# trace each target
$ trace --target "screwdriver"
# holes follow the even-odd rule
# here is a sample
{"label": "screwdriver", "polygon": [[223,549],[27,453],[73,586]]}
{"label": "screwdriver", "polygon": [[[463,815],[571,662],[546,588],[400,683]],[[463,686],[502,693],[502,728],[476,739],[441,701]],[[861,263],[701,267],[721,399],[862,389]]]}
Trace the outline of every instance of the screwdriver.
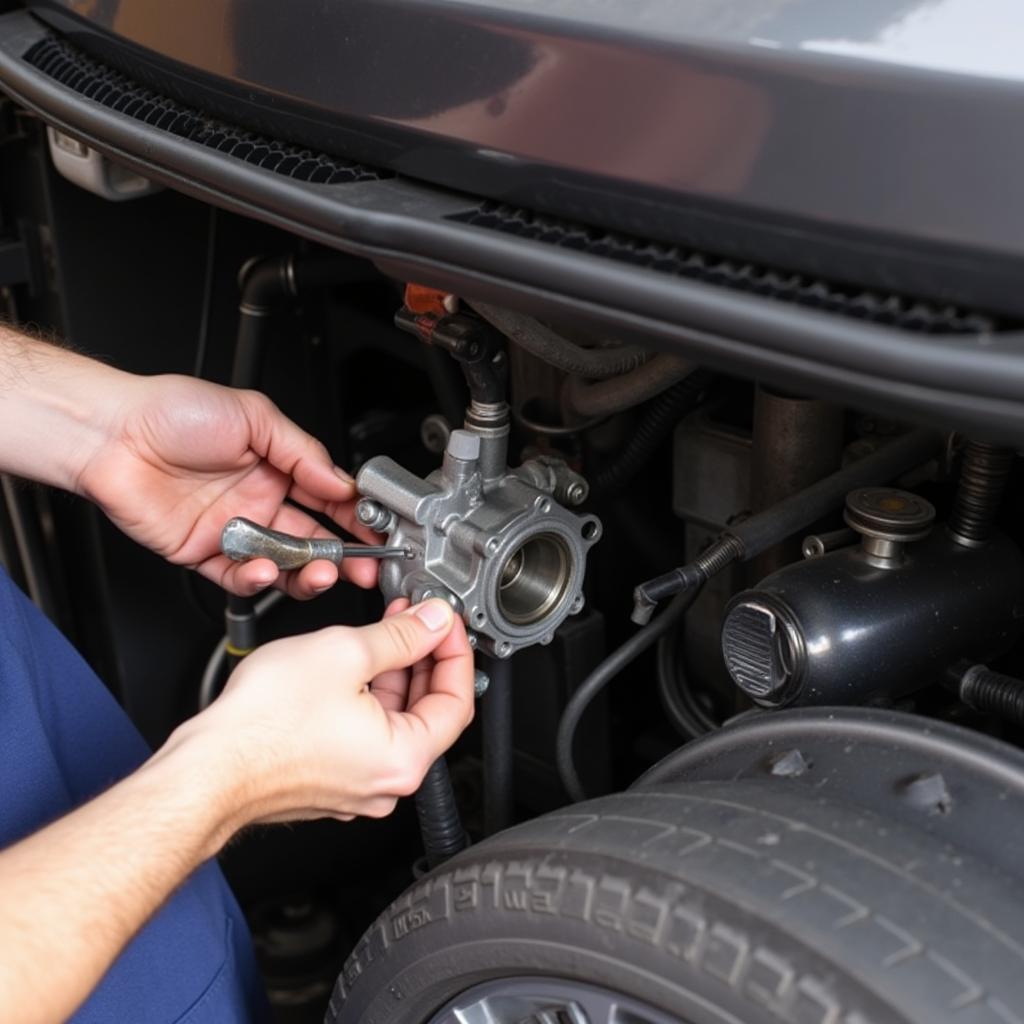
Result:
{"label": "screwdriver", "polygon": [[221,551],[233,561],[246,561],[258,558],[268,558],[281,570],[298,569],[315,560],[325,560],[338,564],[349,558],[369,558],[380,559],[413,557],[413,553],[409,548],[350,543],[337,539],[299,537],[261,526],[243,517],[229,519],[221,534]]}

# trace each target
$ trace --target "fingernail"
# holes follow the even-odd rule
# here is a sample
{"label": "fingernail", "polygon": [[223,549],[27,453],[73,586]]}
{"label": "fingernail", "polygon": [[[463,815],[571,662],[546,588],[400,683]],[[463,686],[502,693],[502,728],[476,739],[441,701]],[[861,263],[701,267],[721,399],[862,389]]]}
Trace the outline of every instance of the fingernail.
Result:
{"label": "fingernail", "polygon": [[344,470],[339,467],[335,466],[334,469],[335,474],[344,482],[348,484],[354,484],[354,478]]}
{"label": "fingernail", "polygon": [[431,599],[417,606],[413,612],[424,624],[431,631],[439,631],[447,627],[451,621],[452,611],[446,603],[437,599]]}

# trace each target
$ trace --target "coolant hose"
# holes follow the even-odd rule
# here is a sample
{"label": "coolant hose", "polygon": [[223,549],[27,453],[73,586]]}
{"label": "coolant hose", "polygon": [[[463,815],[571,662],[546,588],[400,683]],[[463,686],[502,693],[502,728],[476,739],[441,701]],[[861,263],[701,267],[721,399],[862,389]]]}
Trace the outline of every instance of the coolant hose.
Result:
{"label": "coolant hose", "polygon": [[237,388],[255,388],[259,384],[267,340],[266,321],[283,300],[295,299],[304,292],[359,280],[366,274],[361,262],[337,253],[327,253],[297,258],[292,256],[253,259],[245,263],[239,273],[240,302],[238,332],[230,384]]}
{"label": "coolant hose", "polygon": [[599,379],[625,374],[643,364],[647,358],[645,350],[635,346],[619,346],[611,348],[585,348],[560,335],[530,316],[489,304],[474,302],[473,307],[479,315],[512,342],[541,360],[566,373],[586,378]]}
{"label": "coolant hose", "polygon": [[705,371],[695,371],[671,387],[652,401],[633,430],[627,443],[611,462],[589,476],[592,496],[600,496],[622,489],[644,467],[679,421],[699,404],[712,376]]}
{"label": "coolant hose", "polygon": [[692,362],[677,356],[663,353],[658,355],[631,371],[616,377],[599,381],[586,381],[576,377],[567,378],[563,391],[563,401],[570,413],[590,419],[608,416],[639,405],[662,393],[694,370]]}
{"label": "coolant hose", "polygon": [[421,835],[428,867],[433,869],[468,846],[468,838],[462,826],[446,761],[443,756],[435,761],[428,770],[415,795],[415,803]]}

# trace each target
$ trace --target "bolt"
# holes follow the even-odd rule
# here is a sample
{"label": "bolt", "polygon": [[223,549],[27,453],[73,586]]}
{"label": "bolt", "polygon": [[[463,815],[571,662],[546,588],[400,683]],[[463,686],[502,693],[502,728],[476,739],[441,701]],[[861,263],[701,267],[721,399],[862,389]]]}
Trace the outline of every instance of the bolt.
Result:
{"label": "bolt", "polygon": [[446,602],[457,614],[462,615],[463,605],[461,599],[446,587],[438,584],[429,584],[421,589],[414,596],[414,603],[420,603],[430,599],[438,599]]}
{"label": "bolt", "polygon": [[577,506],[583,503],[586,499],[588,495],[588,488],[582,482],[574,482],[566,489],[566,498],[569,504],[573,506]]}
{"label": "bolt", "polygon": [[391,512],[371,499],[361,498],[356,506],[356,516],[360,523],[378,532],[386,532],[392,520]]}
{"label": "bolt", "polygon": [[794,778],[803,775],[812,767],[799,749],[792,749],[777,755],[770,760],[769,765],[770,773],[777,777]]}
{"label": "bolt", "polygon": [[474,693],[476,698],[482,697],[486,692],[490,684],[490,677],[484,672],[478,669],[474,672]]}

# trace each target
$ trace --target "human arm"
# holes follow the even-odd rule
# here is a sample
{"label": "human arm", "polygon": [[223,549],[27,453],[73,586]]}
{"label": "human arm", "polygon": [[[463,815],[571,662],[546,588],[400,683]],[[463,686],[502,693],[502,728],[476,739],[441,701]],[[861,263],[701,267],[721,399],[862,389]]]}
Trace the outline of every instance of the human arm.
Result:
{"label": "human arm", "polygon": [[[373,539],[354,519],[355,488],[351,479],[333,464],[324,446],[283,416],[265,396],[180,376],[139,377],[0,325],[0,470],[72,491],[94,500],[125,533],[175,563],[190,566],[235,593],[251,594],[274,582],[296,597],[309,597],[335,584],[339,569],[325,561],[316,562],[297,572],[281,574],[267,558],[238,565],[219,553],[219,534],[226,520],[237,514],[299,536],[331,536],[290,500],[325,515],[354,533]],[[354,559],[342,567],[342,574],[362,587],[376,582],[376,566]]]}
{"label": "human arm", "polygon": [[141,769],[96,799],[0,854],[0,1003],[5,1018],[31,1024],[63,1020],[83,1001],[124,946],[167,897],[200,863],[214,855],[235,831],[251,823],[321,817],[384,816],[401,796],[414,791],[428,766],[454,741],[473,715],[473,659],[462,624],[442,602],[433,601],[360,630],[338,627],[269,644],[248,658],[230,680],[224,693],[207,711],[183,725]]}

